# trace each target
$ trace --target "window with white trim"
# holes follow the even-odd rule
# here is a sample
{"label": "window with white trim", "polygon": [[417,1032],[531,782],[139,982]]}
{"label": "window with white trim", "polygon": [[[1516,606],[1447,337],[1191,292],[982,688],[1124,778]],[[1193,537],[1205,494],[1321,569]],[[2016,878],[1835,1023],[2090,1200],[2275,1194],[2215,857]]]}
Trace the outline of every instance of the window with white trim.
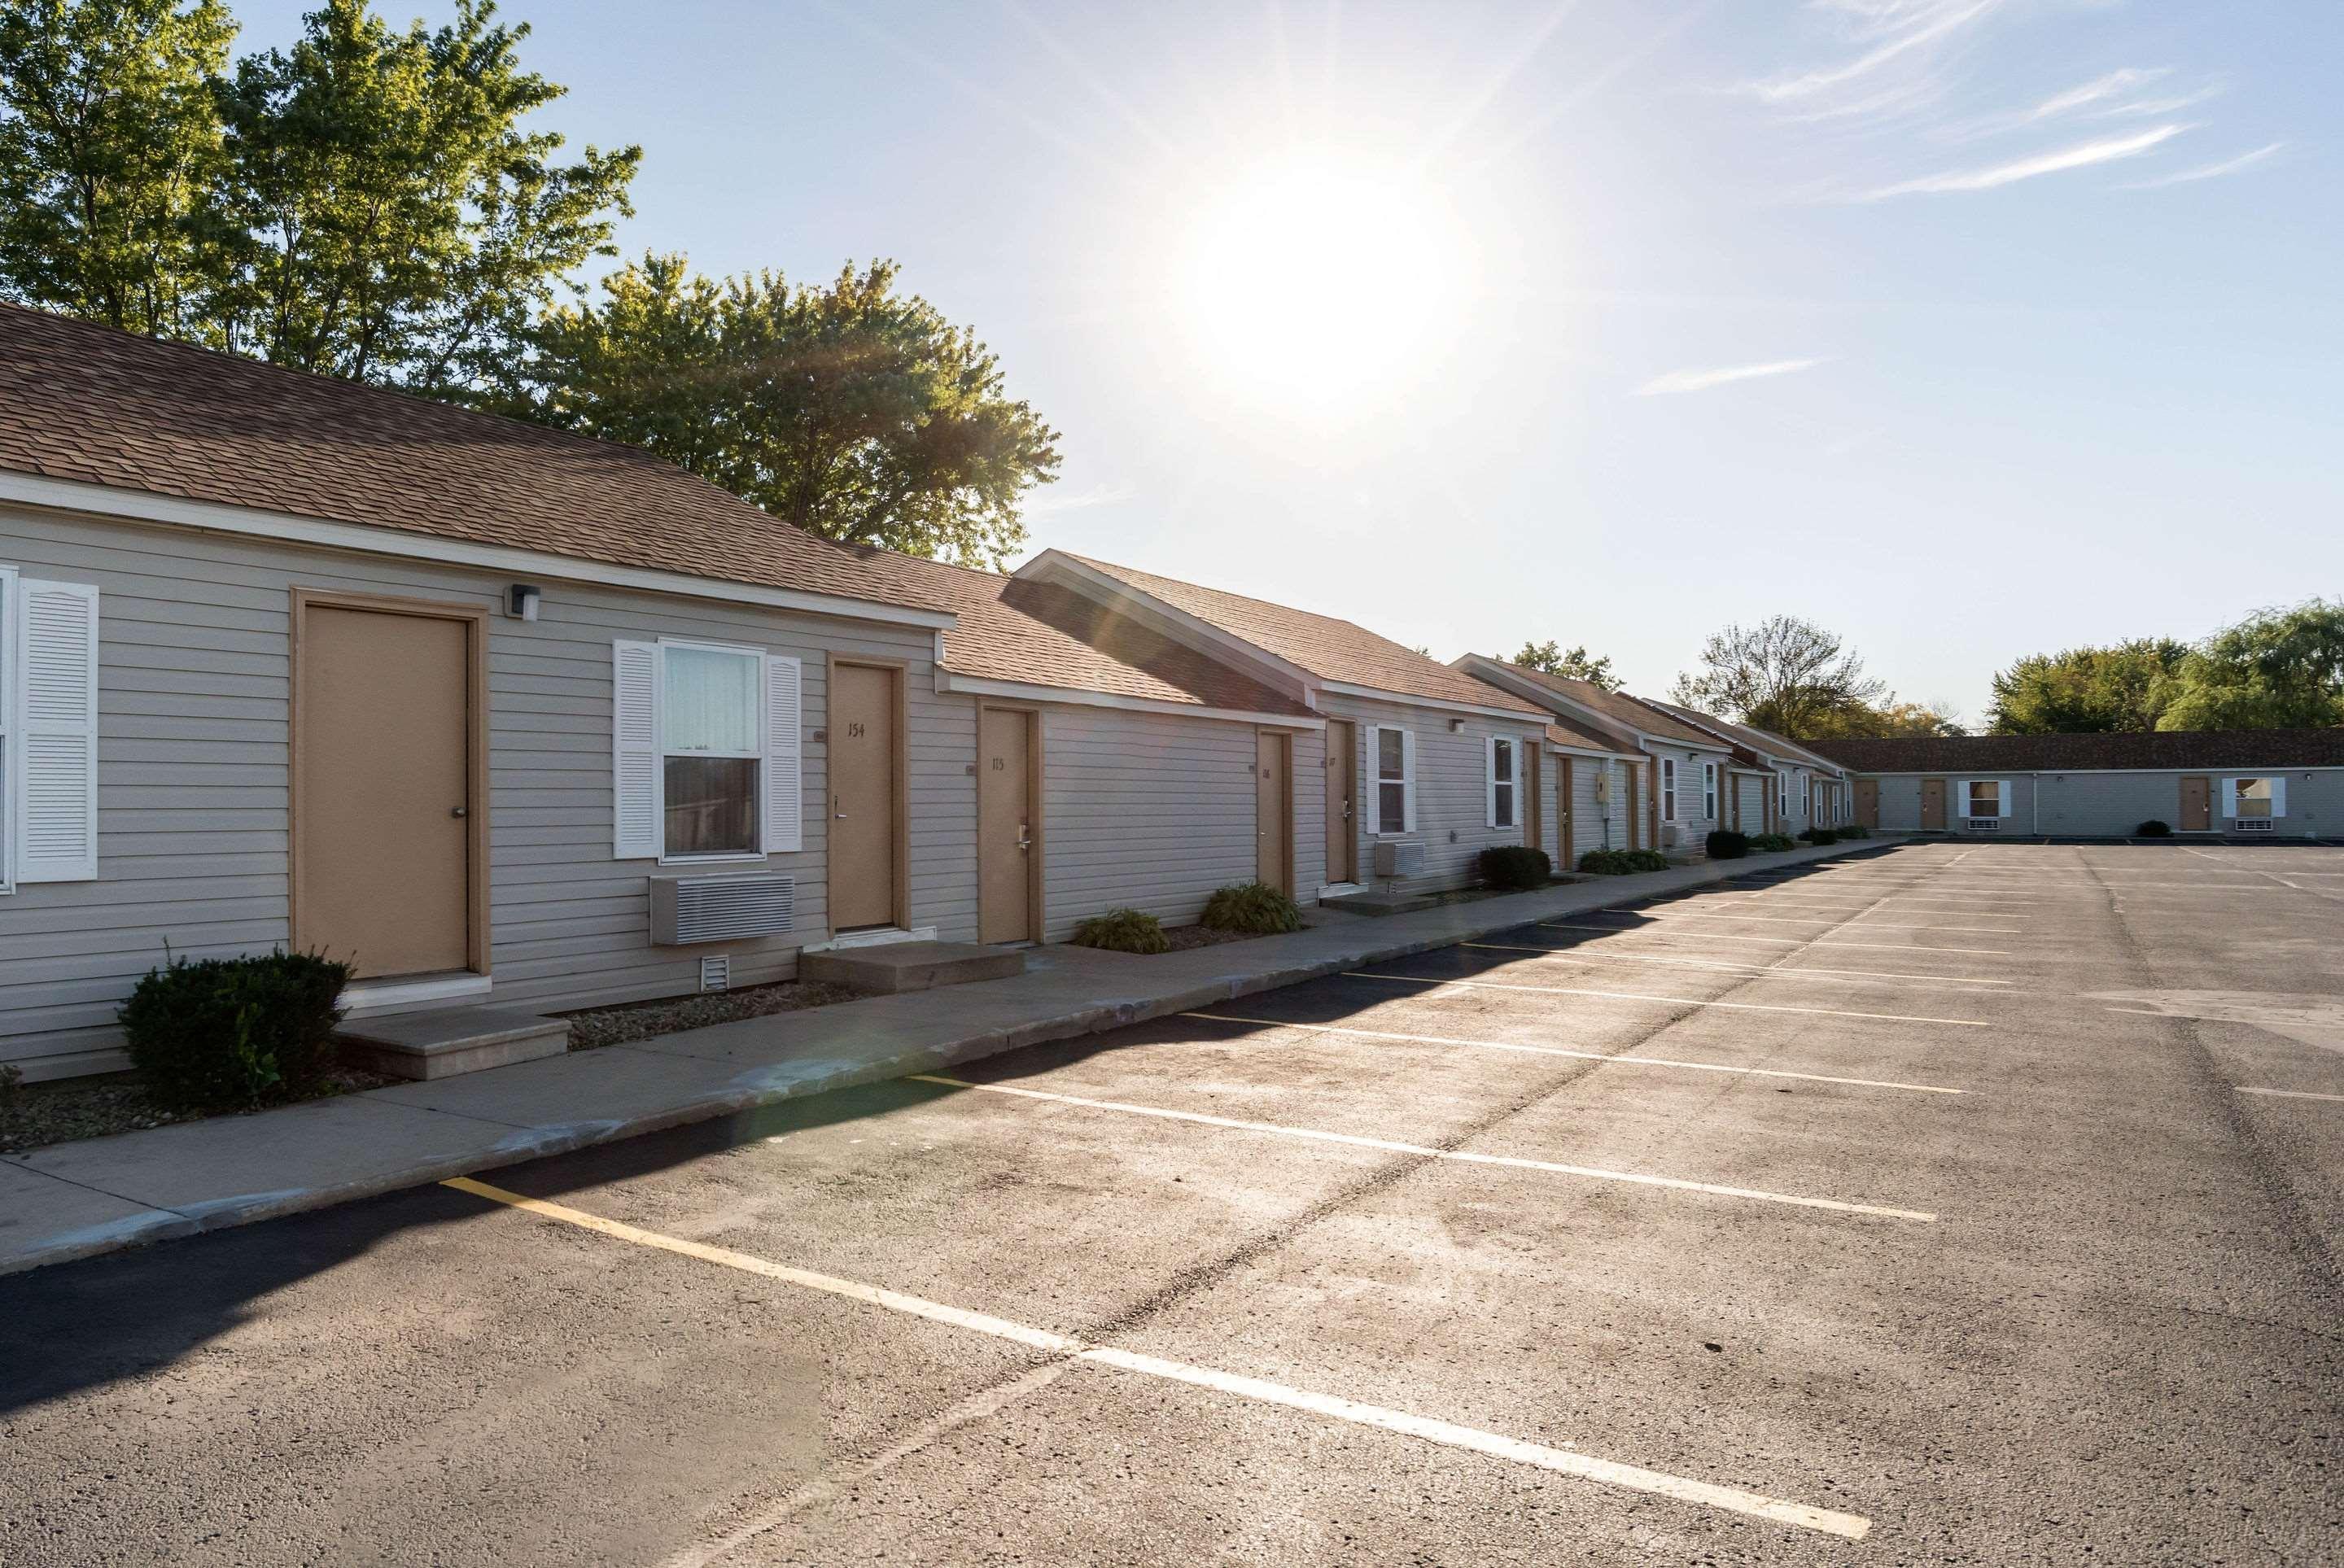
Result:
{"label": "window with white trim", "polygon": [[2224,779],[2224,815],[2234,819],[2265,819],[2283,817],[2285,813],[2285,779],[2275,777],[2238,777]]}
{"label": "window with white trim", "polygon": [[1661,759],[1661,771],[1662,820],[1672,824],[1677,821],[1677,763],[1675,759],[1664,758]]}
{"label": "window with white trim", "polygon": [[1512,828],[1516,823],[1517,767],[1518,743],[1510,738],[1492,736],[1487,738],[1485,761],[1487,786],[1487,826],[1492,829]]}
{"label": "window with white trim", "polygon": [[1376,832],[1380,835],[1399,835],[1415,831],[1416,809],[1415,749],[1413,731],[1389,727],[1376,727],[1370,730],[1370,751],[1375,772],[1376,794]]}
{"label": "window with white trim", "polygon": [[92,585],[21,578],[15,568],[0,565],[0,894],[31,882],[93,880],[97,877],[97,715],[99,590]]}
{"label": "window with white trim", "polygon": [[1714,761],[1704,761],[1702,765],[1702,793],[1703,800],[1702,819],[1712,821],[1718,820],[1719,767]]}
{"label": "window with white trim", "polygon": [[1776,774],[1776,786],[1775,794],[1777,813],[1787,822],[1791,812],[1791,772],[1786,769],[1779,769]]}
{"label": "window with white trim", "polygon": [[663,862],[752,859],[802,847],[801,662],[748,648],[665,639],[614,643],[614,778],[615,854],[620,859],[655,858]]}
{"label": "window with white trim", "polygon": [[1964,816],[1980,819],[1999,819],[2004,813],[2003,782],[1997,779],[1966,780]]}

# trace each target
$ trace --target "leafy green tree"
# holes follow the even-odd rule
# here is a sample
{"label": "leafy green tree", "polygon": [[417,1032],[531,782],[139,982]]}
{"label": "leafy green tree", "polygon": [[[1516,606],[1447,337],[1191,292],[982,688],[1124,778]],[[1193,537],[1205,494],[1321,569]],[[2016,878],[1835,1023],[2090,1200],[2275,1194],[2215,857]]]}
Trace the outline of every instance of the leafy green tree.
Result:
{"label": "leafy green tree", "polygon": [[150,335],[186,337],[197,329],[207,277],[200,246],[201,217],[221,164],[221,142],[208,81],[225,66],[236,24],[217,0],[0,0],[0,296],[29,306]]}
{"label": "leafy green tree", "polygon": [[1618,690],[1622,683],[1613,672],[1612,661],[1607,657],[1591,657],[1583,644],[1563,651],[1555,639],[1535,644],[1527,640],[1510,662],[1522,668],[1587,682],[1607,691]]}
{"label": "leafy green tree", "polygon": [[218,270],[207,328],[218,346],[306,369],[459,397],[491,383],[532,317],[558,297],[563,276],[595,256],[611,256],[614,215],[631,215],[626,195],[642,154],[632,146],[557,164],[561,137],[520,130],[518,121],[565,91],[518,65],[517,47],[529,29],[496,24],[493,0],[457,0],[455,20],[434,32],[418,22],[394,32],[361,0],[327,0],[290,49],[247,56],[216,90],[227,162],[217,201]]}
{"label": "leafy green tree", "polygon": [[1009,399],[996,358],[968,329],[953,326],[924,299],[894,291],[899,269],[890,261],[844,268],[828,286],[793,286],[774,271],[714,282],[692,273],[683,256],[652,255],[603,279],[601,298],[551,309],[533,332],[534,353],[517,367],[504,407],[527,417],[650,449],[823,538],[997,567],[1026,538],[1019,506],[1027,491],[1056,477],[1057,437],[1025,402]]}
{"label": "leafy green tree", "polygon": [[2137,732],[2156,729],[2163,705],[2171,697],[2171,684],[2189,650],[2185,645],[2165,638],[2136,639],[2105,648],[2086,647],[2024,657],[1993,677],[1988,731],[1996,734]]}
{"label": "leafy green tree", "polygon": [[1892,694],[1879,703],[1861,703],[1828,710],[1812,719],[1809,732],[1799,739],[1816,740],[1824,739],[1962,736],[1968,733],[1955,711],[1945,705],[1899,701]]}
{"label": "leafy green tree", "polygon": [[1720,714],[1793,739],[1825,738],[1854,710],[1869,707],[1888,694],[1884,683],[1864,675],[1862,659],[1837,635],[1801,618],[1777,615],[1752,628],[1732,625],[1707,639],[1701,653],[1702,671],[1680,675],[1672,694],[1675,702]]}
{"label": "leafy green tree", "polygon": [[2294,608],[2264,609],[2217,633],[2187,652],[2172,681],[2156,727],[2165,731],[2344,726],[2344,603],[2315,598]]}

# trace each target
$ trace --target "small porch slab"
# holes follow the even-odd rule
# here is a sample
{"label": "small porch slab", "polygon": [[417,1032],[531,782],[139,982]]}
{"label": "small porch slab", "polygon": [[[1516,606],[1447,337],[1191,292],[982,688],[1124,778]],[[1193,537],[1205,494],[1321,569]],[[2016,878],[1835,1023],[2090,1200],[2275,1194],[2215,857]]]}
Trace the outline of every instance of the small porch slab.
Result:
{"label": "small porch slab", "polygon": [[389,1075],[418,1081],[430,1081],[567,1052],[571,1027],[569,1021],[510,1009],[458,1007],[346,1020],[337,1032],[348,1053],[361,1065]]}
{"label": "small porch slab", "polygon": [[965,943],[914,941],[802,953],[799,962],[799,979],[838,985],[868,995],[892,995],[963,983],[1007,978],[1026,972],[1026,950]]}

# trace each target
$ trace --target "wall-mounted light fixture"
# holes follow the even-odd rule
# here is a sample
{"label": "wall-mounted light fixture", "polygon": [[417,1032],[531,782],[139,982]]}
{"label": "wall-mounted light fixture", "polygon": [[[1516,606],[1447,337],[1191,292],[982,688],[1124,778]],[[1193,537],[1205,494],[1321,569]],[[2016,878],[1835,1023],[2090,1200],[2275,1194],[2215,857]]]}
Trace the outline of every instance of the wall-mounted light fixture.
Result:
{"label": "wall-mounted light fixture", "polygon": [[529,622],[537,621],[541,594],[538,588],[530,585],[515,584],[509,587],[506,596],[505,613],[509,618]]}

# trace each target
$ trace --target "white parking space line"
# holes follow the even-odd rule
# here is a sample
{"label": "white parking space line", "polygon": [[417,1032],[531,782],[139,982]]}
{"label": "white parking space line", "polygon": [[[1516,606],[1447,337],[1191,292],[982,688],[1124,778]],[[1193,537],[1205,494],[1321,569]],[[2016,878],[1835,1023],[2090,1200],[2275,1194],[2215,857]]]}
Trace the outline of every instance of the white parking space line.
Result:
{"label": "white parking space line", "polygon": [[1868,1518],[1635,1466],[1349,1399],[1106,1346],[831,1275],[798,1269],[728,1249],[656,1232],[459,1177],[444,1185],[539,1216],[619,1240],[1009,1342],[1051,1355],[1235,1395],[1632,1491],[1662,1496],[1854,1540],[1862,1540],[1871,1528]]}
{"label": "white parking space line", "polygon": [[2008,950],[1937,946],[1925,943],[1879,943],[1839,940],[1827,938],[1810,940],[1788,937],[1764,937],[1701,932],[1662,932],[1643,928],[1599,925],[1563,921],[1540,921],[1540,928],[1601,932],[1612,935],[1647,935],[1671,940],[1752,942],[1781,946],[1826,946],[1903,950],[1974,956],[2009,956]]}
{"label": "white parking space line", "polygon": [[1955,1095],[1969,1093],[1967,1090],[1891,1081],[1881,1081],[1643,1056],[1588,1051],[1525,1043],[1430,1036],[1195,1011],[1178,1016],[1357,1038],[1486,1050],[1642,1066],[1786,1079],[1879,1089]]}
{"label": "white parking space line", "polygon": [[2337,1094],[2291,1091],[2264,1087],[2237,1086],[2237,1092],[2269,1097],[2300,1099],[2335,1102],[2344,1102],[2344,1094]]}
{"label": "white parking space line", "polygon": [[1342,971],[1346,976],[1432,986],[1453,986],[1479,990],[1499,990],[1731,1010],[1835,1017],[1880,1021],[1900,1021],[1981,1028],[1994,1027],[1989,1020],[1888,1014],[1789,1005],[1747,1003],[1582,989],[1449,979],[1444,980],[1368,971]]}
{"label": "white parking space line", "polygon": [[1663,911],[1641,917],[1647,920],[1717,920],[1742,923],[1817,924],[1851,930],[1938,930],[1974,934],[2022,935],[2020,928],[2010,926],[1987,927],[1874,920],[1858,921],[1827,917],[1774,917],[1703,913],[1693,911]]}
{"label": "white parking space line", "polygon": [[1783,960],[1764,964],[1732,960],[1599,952],[1590,947],[1550,948],[1532,945],[1467,941],[1457,945],[1468,949],[1539,955],[1568,962],[1592,964],[1644,964],[1704,970],[1748,979],[1804,978],[1829,983],[1906,989],[1890,982],[1936,982],[1955,986],[2011,986],[2016,982],[1960,977],[1785,967]]}
{"label": "white parking space line", "polygon": [[1446,1150],[1361,1135],[1284,1126],[1182,1111],[924,1074],[913,1074],[906,1080],[1093,1110],[1160,1119],[1271,1136],[1341,1144],[1448,1161],[1500,1167],[1702,1193],[1915,1222],[1935,1222],[1937,1216],[1931,1212],[1721,1185],[1659,1176],[1466,1151]]}

